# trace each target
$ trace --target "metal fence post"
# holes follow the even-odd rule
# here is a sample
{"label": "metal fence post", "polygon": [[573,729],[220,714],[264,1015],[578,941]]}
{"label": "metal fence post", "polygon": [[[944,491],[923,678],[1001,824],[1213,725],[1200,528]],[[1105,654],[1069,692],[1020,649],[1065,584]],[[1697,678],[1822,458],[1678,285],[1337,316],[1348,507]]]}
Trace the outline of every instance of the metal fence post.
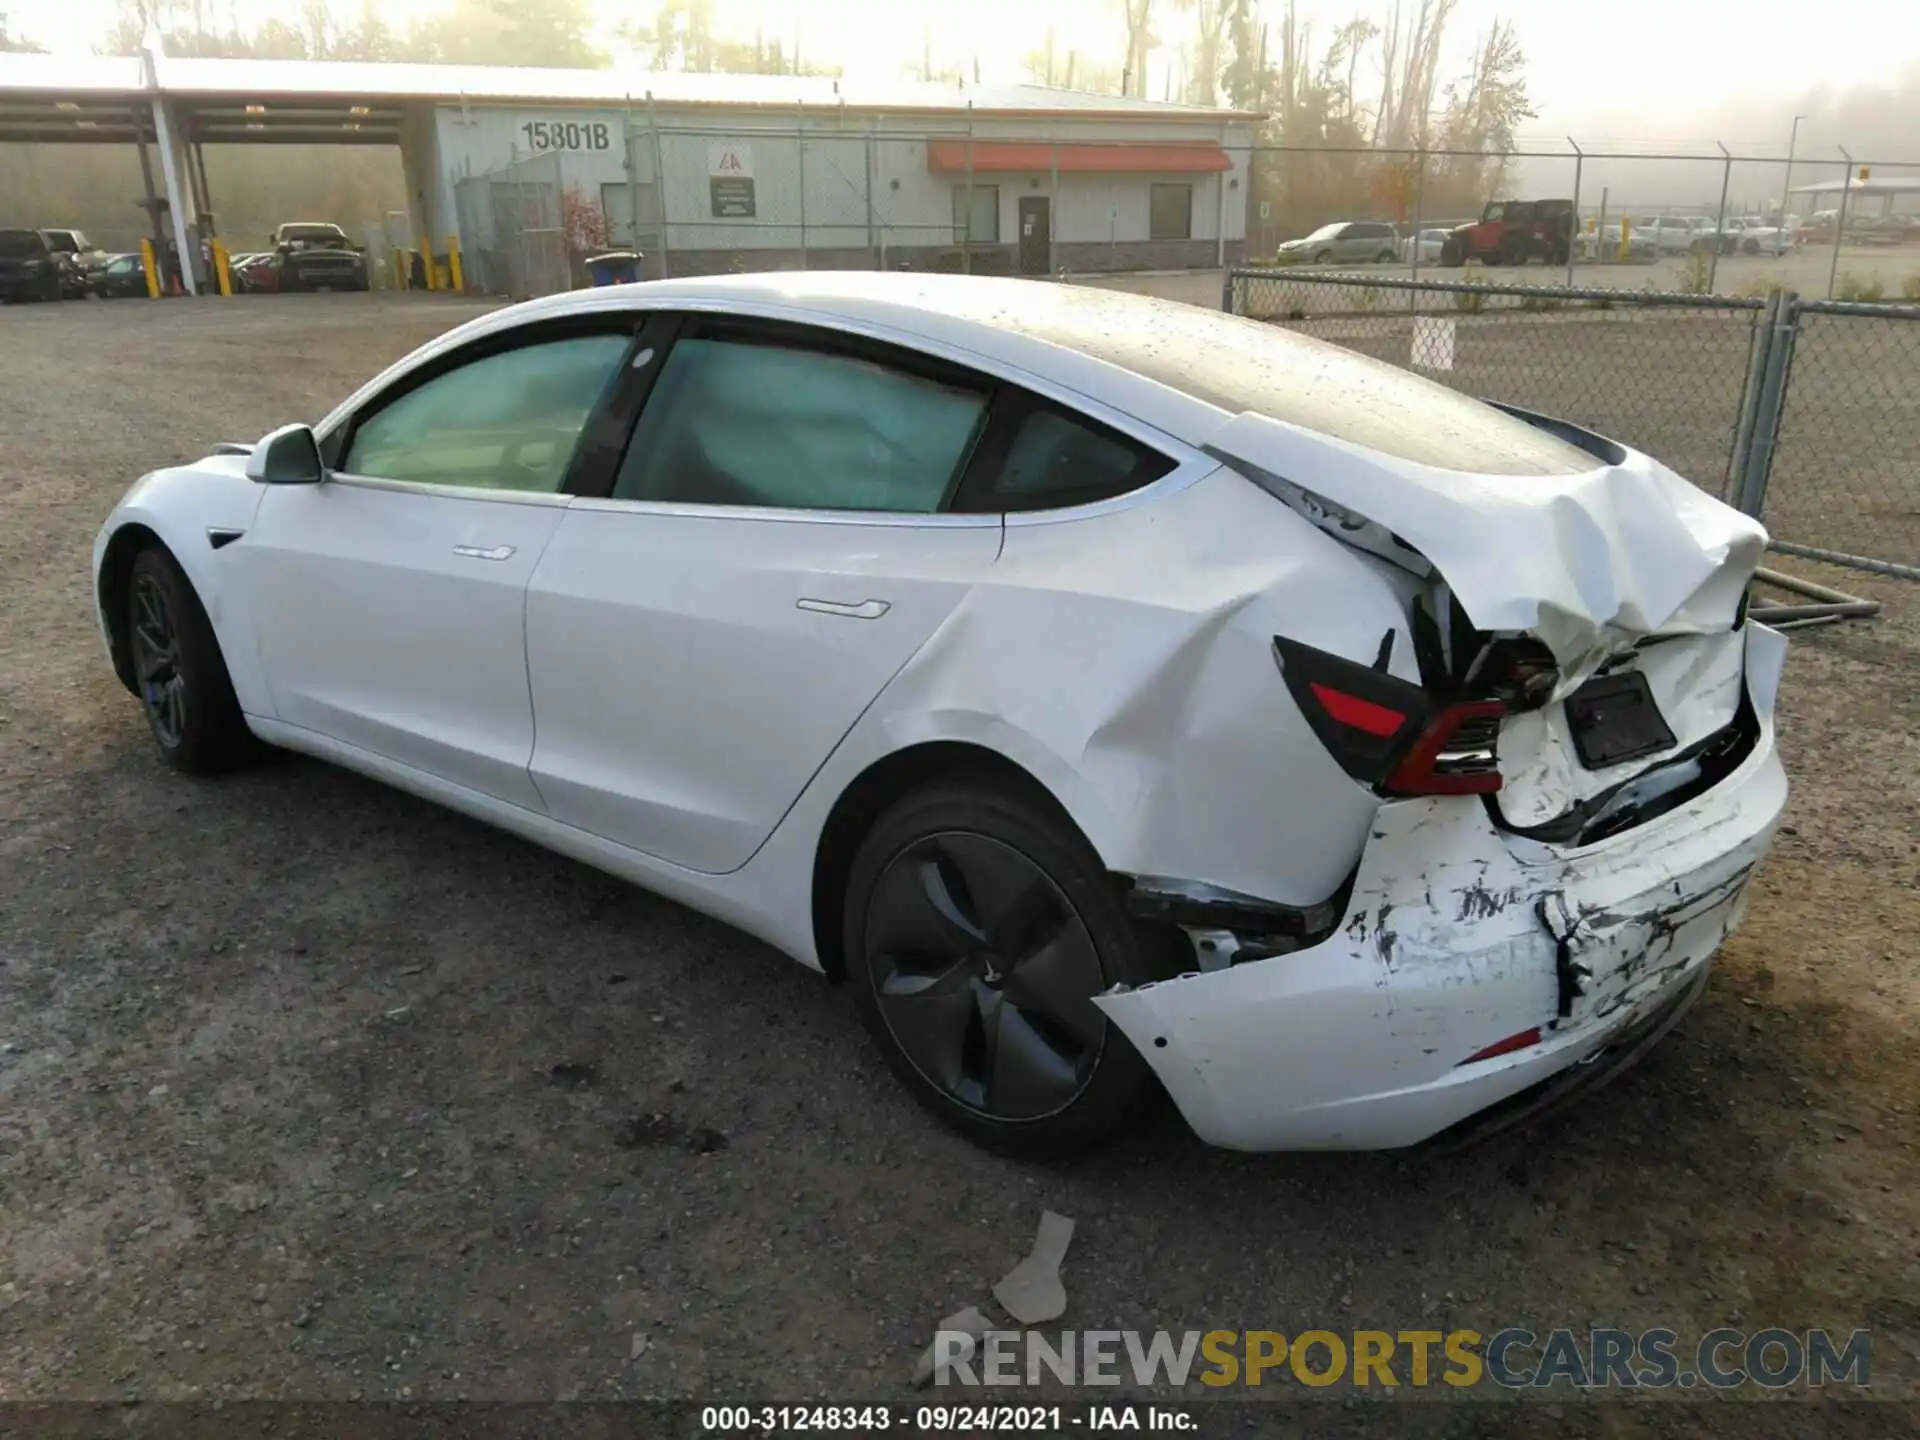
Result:
{"label": "metal fence post", "polygon": [[1708,293],[1714,292],[1717,273],[1717,266],[1726,220],[1726,210],[1730,185],[1732,158],[1731,153],[1722,142],[1716,141],[1723,154],[1723,183],[1713,240],[1709,250],[1709,262]]}
{"label": "metal fence post", "polygon": [[1568,142],[1574,149],[1576,156],[1576,167],[1573,197],[1573,214],[1570,220],[1567,238],[1566,283],[1570,289],[1574,283],[1574,264],[1575,244],[1578,237],[1581,188],[1583,173],[1584,154],[1578,144],[1569,135]]}
{"label": "metal fence post", "polygon": [[1235,296],[1236,278],[1235,273],[1231,268],[1224,272],[1221,306],[1223,313],[1230,314],[1235,314]]}
{"label": "metal fence post", "polygon": [[974,204],[973,136],[973,104],[970,98],[968,104],[967,129],[965,145],[962,272],[971,274],[971,249],[972,239],[971,226]]}
{"label": "metal fence post", "polygon": [[[1422,248],[1425,173],[1427,166],[1426,153],[1423,147],[1416,151],[1417,168],[1414,203],[1411,278],[1418,281],[1420,271]],[[1418,296],[1417,291],[1412,301],[1412,308],[1418,310]]]}
{"label": "metal fence post", "polygon": [[800,268],[804,271],[808,269],[807,235],[806,170],[805,164],[806,144],[804,109],[802,104],[798,110],[796,121],[797,160],[799,203]]}
{"label": "metal fence post", "polygon": [[1832,300],[1835,296],[1837,269],[1844,236],[1849,197],[1853,181],[1854,163],[1851,156],[1844,147],[1838,147],[1847,162],[1835,224],[1835,235],[1826,298]]}
{"label": "metal fence post", "polygon": [[663,148],[654,95],[650,90],[645,95],[647,107],[654,167],[655,209],[658,221],[658,242],[660,258],[660,277],[667,278],[670,274],[669,217],[668,196],[663,160]]}
{"label": "metal fence post", "polygon": [[1744,474],[1735,507],[1755,519],[1762,518],[1772,458],[1782,419],[1786,388],[1797,334],[1800,296],[1791,291],[1777,291],[1770,316],[1767,363],[1752,413],[1752,428]]}
{"label": "metal fence post", "polygon": [[1785,292],[1777,288],[1769,293],[1763,309],[1755,318],[1751,335],[1748,365],[1735,424],[1732,449],[1722,491],[1722,499],[1739,509],[1743,500],[1753,446],[1755,413],[1769,363],[1778,312]]}

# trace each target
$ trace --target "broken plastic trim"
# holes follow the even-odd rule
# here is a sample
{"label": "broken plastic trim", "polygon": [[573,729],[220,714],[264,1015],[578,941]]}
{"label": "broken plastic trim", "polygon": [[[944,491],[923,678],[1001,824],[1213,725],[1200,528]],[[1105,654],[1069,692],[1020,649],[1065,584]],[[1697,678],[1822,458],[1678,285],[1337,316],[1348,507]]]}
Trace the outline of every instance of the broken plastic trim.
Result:
{"label": "broken plastic trim", "polygon": [[1318,944],[1333,934],[1345,911],[1353,880],[1351,873],[1334,895],[1317,904],[1299,907],[1268,901],[1209,884],[1155,876],[1118,876],[1126,888],[1125,904],[1129,914],[1137,920],[1167,923],[1191,930],[1229,931],[1242,942],[1232,958],[1236,964]]}

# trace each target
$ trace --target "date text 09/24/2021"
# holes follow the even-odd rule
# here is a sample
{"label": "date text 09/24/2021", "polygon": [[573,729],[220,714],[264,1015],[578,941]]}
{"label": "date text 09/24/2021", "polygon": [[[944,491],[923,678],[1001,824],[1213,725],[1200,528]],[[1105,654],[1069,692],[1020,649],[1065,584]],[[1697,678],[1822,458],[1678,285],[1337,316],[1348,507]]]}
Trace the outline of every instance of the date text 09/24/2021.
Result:
{"label": "date text 09/24/2021", "polygon": [[818,1432],[900,1431],[911,1434],[971,1433],[1026,1433],[1052,1435],[1072,1431],[1195,1434],[1199,1425],[1190,1411],[1176,1406],[1123,1403],[1068,1405],[884,1405],[747,1405],[702,1407],[700,1431],[715,1434],[764,1434]]}

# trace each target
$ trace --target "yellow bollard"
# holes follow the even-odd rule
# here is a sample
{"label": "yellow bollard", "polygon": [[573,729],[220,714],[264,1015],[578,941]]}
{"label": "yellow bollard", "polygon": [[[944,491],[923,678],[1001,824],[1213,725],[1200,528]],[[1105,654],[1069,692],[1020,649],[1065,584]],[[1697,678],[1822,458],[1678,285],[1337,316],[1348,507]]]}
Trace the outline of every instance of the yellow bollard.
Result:
{"label": "yellow bollard", "polygon": [[211,241],[219,292],[222,297],[229,297],[234,294],[229,255],[223,241],[216,237]]}
{"label": "yellow bollard", "polygon": [[143,270],[149,298],[160,298],[161,292],[157,261],[151,241],[143,237],[140,242],[140,251]]}
{"label": "yellow bollard", "polygon": [[393,247],[391,254],[390,288],[399,291],[409,288],[410,280],[406,264],[405,251],[399,247]]}
{"label": "yellow bollard", "polygon": [[1630,243],[1630,216],[1623,215],[1621,219],[1621,238],[1619,248],[1619,258],[1623,263],[1631,260]]}
{"label": "yellow bollard", "polygon": [[464,293],[464,280],[461,262],[458,235],[449,235],[448,242],[450,289],[455,293]]}
{"label": "yellow bollard", "polygon": [[436,267],[430,244],[423,238],[420,247],[427,288],[431,291],[437,289],[436,276]]}

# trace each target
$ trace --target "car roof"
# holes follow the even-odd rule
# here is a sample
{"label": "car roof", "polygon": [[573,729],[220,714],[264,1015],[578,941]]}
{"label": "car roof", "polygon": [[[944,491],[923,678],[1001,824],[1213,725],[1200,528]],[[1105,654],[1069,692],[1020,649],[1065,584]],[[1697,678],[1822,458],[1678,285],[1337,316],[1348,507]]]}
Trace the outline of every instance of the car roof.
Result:
{"label": "car roof", "polygon": [[1385,454],[1448,470],[1571,474],[1593,468],[1593,458],[1521,421],[1397,366],[1276,326],[1188,304],[1101,288],[1034,280],[900,272],[827,272],[813,271],[685,278],[569,292],[497,311],[451,333],[424,353],[429,355],[487,333],[548,319],[635,307],[742,312],[859,332],[978,363],[1002,373],[1024,372],[1153,426],[1191,445],[1202,445],[1227,416],[1255,412]]}

